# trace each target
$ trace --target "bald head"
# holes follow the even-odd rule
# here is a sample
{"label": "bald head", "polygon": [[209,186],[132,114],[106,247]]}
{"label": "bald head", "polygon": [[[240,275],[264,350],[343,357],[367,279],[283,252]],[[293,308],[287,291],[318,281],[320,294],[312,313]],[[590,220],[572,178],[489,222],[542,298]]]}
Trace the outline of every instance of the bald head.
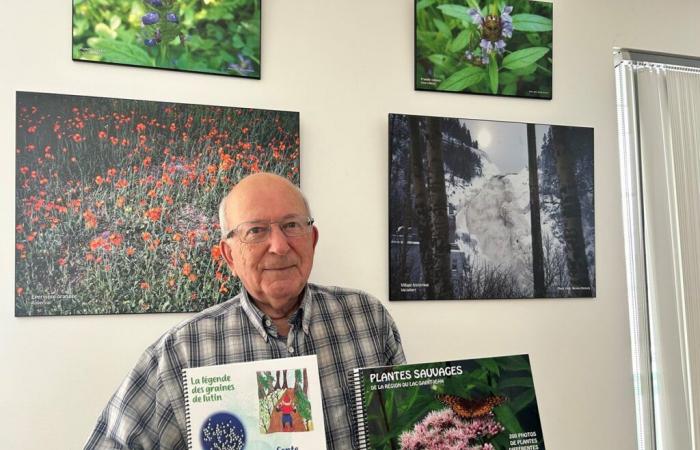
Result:
{"label": "bald head", "polygon": [[293,203],[286,206],[299,209],[299,214],[311,215],[307,200],[299,188],[287,179],[276,174],[261,172],[247,176],[237,183],[221,201],[219,207],[219,218],[222,238],[226,236],[231,229],[240,222],[246,221],[266,219],[266,217],[257,217],[261,208],[266,209],[265,203],[284,199],[285,203]]}

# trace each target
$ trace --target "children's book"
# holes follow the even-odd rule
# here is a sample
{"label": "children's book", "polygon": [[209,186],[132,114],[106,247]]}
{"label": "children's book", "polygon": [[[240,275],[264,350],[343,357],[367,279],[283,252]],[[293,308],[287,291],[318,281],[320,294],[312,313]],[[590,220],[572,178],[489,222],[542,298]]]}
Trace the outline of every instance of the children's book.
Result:
{"label": "children's book", "polygon": [[186,406],[188,442],[189,450],[287,450],[326,449],[326,442],[317,359],[315,355],[183,369]]}
{"label": "children's book", "polygon": [[351,372],[351,383],[354,391],[359,449],[387,450],[545,450],[544,442],[529,359],[528,355],[517,355],[476,359],[356,369]]}

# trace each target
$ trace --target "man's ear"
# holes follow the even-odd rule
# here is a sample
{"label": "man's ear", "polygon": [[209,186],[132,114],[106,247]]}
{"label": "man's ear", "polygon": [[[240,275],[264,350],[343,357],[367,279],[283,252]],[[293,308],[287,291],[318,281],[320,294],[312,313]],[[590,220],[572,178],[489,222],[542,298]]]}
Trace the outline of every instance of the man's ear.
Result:
{"label": "man's ear", "polygon": [[316,246],[318,241],[319,235],[318,228],[314,225],[312,230],[313,236],[313,248],[315,249]]}
{"label": "man's ear", "polygon": [[220,251],[230,271],[234,277],[237,276],[235,270],[234,263],[232,255],[232,248],[225,240],[221,240],[219,244]]}

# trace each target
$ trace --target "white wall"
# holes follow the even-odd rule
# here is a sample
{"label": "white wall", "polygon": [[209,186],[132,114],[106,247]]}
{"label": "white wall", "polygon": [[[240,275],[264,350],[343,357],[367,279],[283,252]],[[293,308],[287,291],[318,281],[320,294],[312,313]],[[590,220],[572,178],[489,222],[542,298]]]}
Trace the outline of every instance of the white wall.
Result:
{"label": "white wall", "polygon": [[[73,449],[81,447],[104,404],[142,350],[167,328],[188,316],[184,314],[132,316],[13,318],[14,199],[14,91],[21,90],[291,110],[301,112],[302,186],[311,201],[321,234],[312,281],[364,288],[384,300],[402,331],[407,356],[411,362],[519,353],[530,353],[545,437],[548,449],[635,449],[634,410],[621,223],[612,46],[700,55],[697,23],[700,7],[696,0],[555,1],[554,100],[548,101],[420,92],[413,91],[413,0],[265,0],[263,7],[263,56],[261,81],[73,62],[70,58],[71,7],[68,1],[28,0],[4,3],[0,81],[0,145],[6,158],[0,166],[0,210],[5,212],[0,219],[0,294],[0,445],[2,449]],[[595,128],[597,299],[388,303],[387,220],[387,114],[391,112],[512,121],[590,126]]]}

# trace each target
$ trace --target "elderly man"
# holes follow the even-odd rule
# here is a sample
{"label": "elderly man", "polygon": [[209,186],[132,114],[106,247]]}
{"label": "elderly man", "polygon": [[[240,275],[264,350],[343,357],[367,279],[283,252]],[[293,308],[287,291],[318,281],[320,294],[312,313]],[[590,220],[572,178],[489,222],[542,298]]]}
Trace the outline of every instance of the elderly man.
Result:
{"label": "elderly man", "polygon": [[148,348],[107,405],[86,445],[85,449],[186,449],[185,407],[181,374],[182,368],[312,354],[318,356],[328,449],[349,450],[353,447],[351,395],[347,382],[349,370],[359,367],[405,363],[398,330],[389,314],[376,299],[362,292],[308,284],[318,234],[305,199],[296,186],[280,176],[262,173],[249,176],[238,183],[222,201],[219,212],[222,232],[221,251],[230,269],[242,282],[244,290],[230,300],[201,312],[170,330]]}

